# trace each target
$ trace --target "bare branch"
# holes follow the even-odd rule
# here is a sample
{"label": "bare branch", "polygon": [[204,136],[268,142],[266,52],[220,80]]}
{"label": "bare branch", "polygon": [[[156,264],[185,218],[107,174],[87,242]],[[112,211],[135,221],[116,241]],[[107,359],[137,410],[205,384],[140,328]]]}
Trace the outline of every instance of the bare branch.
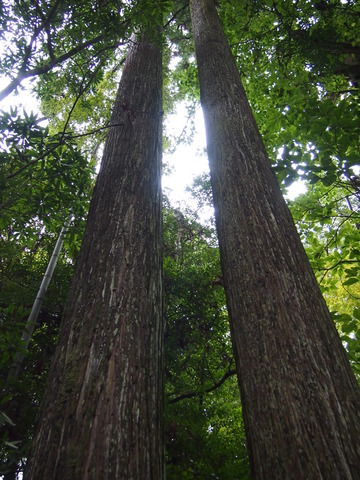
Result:
{"label": "bare branch", "polygon": [[64,137],[66,138],[64,139],[72,139],[79,138],[92,135],[101,131],[115,127],[122,126],[126,125],[123,123],[114,123],[116,124],[107,125],[97,128],[85,133],[79,134],[77,134],[65,133]]}
{"label": "bare branch", "polygon": [[186,2],[186,4],[177,10],[169,20],[163,27],[164,28],[165,28],[172,22],[176,19],[177,15],[183,11],[184,10],[188,8],[189,4],[189,2]]}
{"label": "bare branch", "polygon": [[213,385],[213,386],[201,391],[197,392],[191,391],[173,398],[168,400],[168,403],[171,404],[175,403],[184,399],[191,398],[202,395],[205,393],[209,393],[215,390],[221,386],[222,386],[225,381],[230,377],[236,374],[238,372],[234,369],[229,369],[223,376],[220,380]]}

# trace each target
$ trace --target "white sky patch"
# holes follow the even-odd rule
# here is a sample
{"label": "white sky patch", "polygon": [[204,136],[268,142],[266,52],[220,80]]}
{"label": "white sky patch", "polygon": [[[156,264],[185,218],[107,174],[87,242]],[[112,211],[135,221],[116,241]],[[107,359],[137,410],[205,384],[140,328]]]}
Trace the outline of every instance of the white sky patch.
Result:
{"label": "white sky patch", "polygon": [[[164,191],[174,206],[181,207],[188,205],[196,209],[196,204],[190,193],[186,191],[186,187],[191,185],[195,177],[209,171],[208,159],[205,150],[206,144],[205,126],[201,108],[196,111],[195,118],[195,129],[194,138],[191,144],[179,144],[173,154],[164,152],[163,159],[165,163],[170,167],[172,173],[164,175],[162,181]],[[188,114],[184,103],[180,103],[173,114],[168,116],[165,122],[165,127],[166,131],[170,136],[175,137],[179,136],[183,130],[186,124],[186,119]],[[298,195],[305,193],[307,189],[306,183],[300,179],[292,183],[287,189],[285,197],[290,200],[294,200]]]}
{"label": "white sky patch", "polygon": [[[0,110],[8,111],[11,106],[16,107],[20,109],[24,108],[29,115],[32,111],[35,115],[37,113],[40,117],[38,102],[35,97],[31,92],[31,88],[33,79],[26,79],[21,82],[21,86],[15,91],[10,94],[0,102]],[[9,79],[2,76],[0,76],[0,91],[7,86],[9,82]]]}
{"label": "white sky patch", "polygon": [[[186,203],[192,205],[194,201],[190,193],[186,191],[186,187],[191,185],[195,177],[205,172],[209,172],[208,158],[204,151],[206,146],[205,127],[201,109],[198,109],[195,114],[195,129],[193,141],[189,144],[181,143],[178,145],[173,153],[164,152],[163,160],[170,169],[170,173],[163,176],[162,182],[164,191],[174,206],[182,206]],[[186,124],[187,112],[185,104],[179,104],[174,114],[169,115],[165,121],[165,128],[168,135],[172,137],[176,137],[180,136]]]}
{"label": "white sky patch", "polygon": [[285,198],[290,200],[294,200],[297,196],[301,194],[306,193],[307,189],[306,183],[303,180],[299,179],[291,184],[291,186],[287,188],[287,193],[285,194]]}

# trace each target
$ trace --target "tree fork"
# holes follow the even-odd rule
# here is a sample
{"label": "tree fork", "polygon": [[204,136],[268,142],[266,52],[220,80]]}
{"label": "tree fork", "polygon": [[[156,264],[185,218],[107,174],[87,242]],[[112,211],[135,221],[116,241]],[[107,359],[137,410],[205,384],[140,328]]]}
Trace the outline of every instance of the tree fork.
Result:
{"label": "tree fork", "polygon": [[360,392],[343,347],[317,283],[289,211],[283,198],[245,94],[238,71],[212,0],[191,0],[191,13],[200,83],[201,101],[204,113],[209,161],[222,268],[226,293],[252,473],[256,479],[360,479]]}
{"label": "tree fork", "polygon": [[162,62],[160,47],[147,41],[134,41],[125,63],[114,108],[101,166],[90,207],[84,238],[72,286],[64,313],[58,345],[49,375],[40,417],[24,478],[28,480],[51,479],[74,480],[123,479],[164,479],[163,424],[163,389],[162,238],[161,203]]}

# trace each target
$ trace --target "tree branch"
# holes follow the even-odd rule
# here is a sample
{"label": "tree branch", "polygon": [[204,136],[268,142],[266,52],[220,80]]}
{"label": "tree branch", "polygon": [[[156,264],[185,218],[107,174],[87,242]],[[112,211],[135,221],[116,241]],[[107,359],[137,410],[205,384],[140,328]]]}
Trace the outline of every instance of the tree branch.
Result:
{"label": "tree branch", "polygon": [[[24,79],[32,77],[43,74],[48,72],[57,65],[67,60],[76,54],[84,50],[90,46],[92,46],[99,42],[105,37],[104,34],[98,36],[81,44],[78,45],[59,57],[53,59],[48,63],[26,71],[22,71],[20,70],[16,78],[13,79],[8,86],[3,89],[0,93],[0,102],[16,89],[21,83]],[[108,46],[108,48],[115,48],[120,45],[120,42]]]}
{"label": "tree branch", "polygon": [[189,2],[186,2],[183,6],[176,11],[165,25],[163,25],[163,28],[166,28],[170,23],[176,19],[177,15],[183,11],[184,10],[188,8],[189,4]]}
{"label": "tree branch", "polygon": [[[47,36],[47,44],[49,55],[51,60],[55,60],[55,56],[53,50],[51,38],[51,33],[49,24],[51,17],[55,12],[54,7],[51,11],[47,19],[43,13],[42,9],[36,0],[31,1],[35,7],[35,8],[43,23],[42,24],[42,28],[44,28],[46,32]],[[56,8],[59,2],[58,0],[54,6]]]}
{"label": "tree branch", "polygon": [[123,123],[114,123],[116,124],[107,125],[97,128],[85,133],[79,134],[65,133],[64,136],[65,139],[72,139],[79,138],[92,135],[101,131],[115,127],[122,126],[126,125]]}
{"label": "tree branch", "polygon": [[[87,136],[100,131],[104,129],[109,128],[115,126],[123,126],[123,124],[119,124],[104,126],[97,129],[91,131],[87,133],[75,135],[66,132],[67,127],[70,121],[71,116],[78,102],[81,97],[89,87],[91,85],[92,81],[98,70],[102,65],[101,61],[92,73],[86,84],[84,85],[86,79],[85,76],[82,80],[79,92],[68,114],[67,119],[63,128],[62,132],[58,134],[60,137],[58,143],[47,151],[45,152],[37,158],[32,160],[28,162],[16,171],[8,175],[5,179],[11,179],[15,177],[21,173],[29,167],[35,164],[39,161],[44,159],[49,155],[61,145],[65,143],[65,140]],[[122,64],[124,60],[120,63]]]}
{"label": "tree branch", "polygon": [[[53,147],[35,159],[30,161],[24,165],[19,169],[6,177],[6,179],[11,179],[15,177],[21,173],[26,169],[32,165],[45,158],[53,152],[57,148],[68,140],[92,135],[99,132],[103,130],[109,129],[113,127],[124,126],[124,123],[115,123],[117,124],[106,125],[90,131],[82,134],[74,134],[65,132],[61,132],[61,137],[58,143]],[[3,207],[1,205],[0,209]]]}
{"label": "tree branch", "polygon": [[[47,28],[50,22],[52,17],[55,13],[59,4],[60,4],[61,0],[56,0],[55,4],[51,9],[48,16],[46,17],[42,14],[40,15],[42,22],[40,26],[35,29],[33,34],[28,44],[25,48],[25,54],[23,60],[22,66],[19,71],[25,71],[27,64],[31,57],[33,45],[42,30]],[[36,9],[39,14],[39,8],[36,4]],[[41,8],[40,11],[41,13]],[[0,100],[1,102],[1,97]]]}
{"label": "tree branch", "polygon": [[229,369],[223,376],[220,380],[213,385],[213,386],[201,391],[197,392],[191,391],[173,398],[168,400],[169,405],[170,404],[176,403],[181,400],[185,399],[203,395],[205,393],[209,393],[215,390],[221,386],[228,378],[236,374],[238,372],[234,369]]}
{"label": "tree branch", "polygon": [[63,142],[59,142],[54,146],[35,159],[30,161],[20,168],[15,172],[7,176],[6,179],[11,179],[15,177],[21,173],[26,169],[32,165],[45,158],[49,155],[60,146]]}

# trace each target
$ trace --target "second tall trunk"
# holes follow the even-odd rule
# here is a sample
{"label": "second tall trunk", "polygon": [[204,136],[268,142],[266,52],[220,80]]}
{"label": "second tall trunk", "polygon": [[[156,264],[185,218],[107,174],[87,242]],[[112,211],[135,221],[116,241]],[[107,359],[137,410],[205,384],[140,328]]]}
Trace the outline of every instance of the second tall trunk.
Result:
{"label": "second tall trunk", "polygon": [[251,466],[254,477],[260,479],[359,479],[360,465],[360,391],[296,230],[290,213],[283,198],[246,97],[241,80],[212,0],[191,0],[191,13],[200,83],[201,100],[205,120],[209,161],[221,260],[245,423]]}

